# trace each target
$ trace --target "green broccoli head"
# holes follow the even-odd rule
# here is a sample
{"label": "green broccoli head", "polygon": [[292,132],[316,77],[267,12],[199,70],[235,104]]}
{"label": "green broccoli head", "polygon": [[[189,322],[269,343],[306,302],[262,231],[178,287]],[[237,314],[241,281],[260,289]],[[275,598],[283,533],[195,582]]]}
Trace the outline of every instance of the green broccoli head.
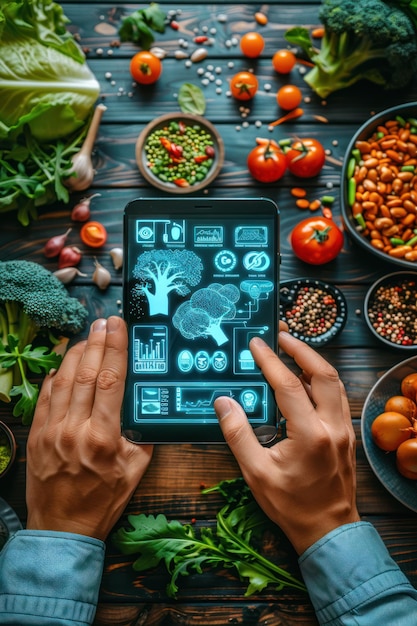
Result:
{"label": "green broccoli head", "polygon": [[300,34],[304,29],[291,29],[286,36],[289,41],[302,46],[316,66],[305,76],[305,80],[323,99],[334,91],[348,87],[360,80],[365,79],[381,85],[387,89],[397,89],[403,87],[410,81],[417,71],[417,35],[412,19],[400,6],[380,0],[323,0],[319,13],[319,17],[325,29],[325,33],[318,51],[307,40],[305,31],[301,39]]}
{"label": "green broccoli head", "polygon": [[87,309],[75,298],[70,296],[65,286],[55,275],[38,263],[22,260],[0,261],[0,302],[16,303],[39,328],[51,331],[58,331],[64,334],[74,334],[80,331],[85,325],[87,318]]}

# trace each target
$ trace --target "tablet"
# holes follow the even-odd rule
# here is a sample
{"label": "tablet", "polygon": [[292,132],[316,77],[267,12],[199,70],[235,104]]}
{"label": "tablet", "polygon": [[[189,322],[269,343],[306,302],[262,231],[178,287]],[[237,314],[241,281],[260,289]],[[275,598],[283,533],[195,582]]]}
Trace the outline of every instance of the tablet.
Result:
{"label": "tablet", "polygon": [[167,197],[155,199],[138,198],[128,204],[124,213],[124,246],[123,309],[129,336],[128,369],[121,427],[125,437],[136,443],[224,443],[213,405],[217,396],[230,396],[240,403],[261,442],[266,444],[276,437],[278,417],[273,393],[255,363],[248,346],[251,337],[260,336],[275,350],[277,346],[279,275],[279,223],[277,206],[271,199],[220,199]]}

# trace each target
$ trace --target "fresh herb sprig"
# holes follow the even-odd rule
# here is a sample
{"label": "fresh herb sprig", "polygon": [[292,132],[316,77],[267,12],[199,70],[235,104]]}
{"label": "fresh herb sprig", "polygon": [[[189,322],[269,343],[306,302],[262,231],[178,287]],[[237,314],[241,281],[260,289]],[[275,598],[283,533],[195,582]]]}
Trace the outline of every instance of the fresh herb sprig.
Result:
{"label": "fresh herb sprig", "polygon": [[0,213],[16,211],[18,220],[23,226],[27,226],[31,220],[36,220],[38,216],[37,208],[56,201],[69,202],[69,191],[63,182],[68,176],[72,166],[71,156],[79,150],[86,132],[86,126],[82,131],[65,139],[59,140],[49,143],[39,143],[26,128],[15,142],[5,142],[5,147],[0,149]]}
{"label": "fresh herb sprig", "polygon": [[164,33],[166,20],[166,14],[160,8],[158,3],[151,2],[149,6],[135,11],[130,15],[122,18],[122,23],[119,29],[119,35],[122,42],[129,41],[137,44],[146,50],[150,48],[155,38],[153,32]]}
{"label": "fresh herb sprig", "polygon": [[193,570],[198,573],[203,573],[203,568],[212,567],[235,568],[240,578],[248,581],[245,597],[261,591],[271,584],[278,591],[285,587],[290,587],[306,592],[304,584],[291,574],[262,555],[253,544],[260,540],[264,532],[271,523],[257,504],[243,479],[223,481],[214,487],[204,490],[203,494],[218,491],[226,498],[227,502],[216,515],[217,523],[215,528],[205,527],[197,528],[190,524],[182,524],[178,521],[168,521],[164,515],[132,515],[128,517],[131,529],[120,528],[113,536],[113,543],[125,554],[140,554],[133,564],[133,568],[139,572],[155,567],[163,560],[171,579],[167,586],[167,596],[177,598],[179,576],[186,576]]}

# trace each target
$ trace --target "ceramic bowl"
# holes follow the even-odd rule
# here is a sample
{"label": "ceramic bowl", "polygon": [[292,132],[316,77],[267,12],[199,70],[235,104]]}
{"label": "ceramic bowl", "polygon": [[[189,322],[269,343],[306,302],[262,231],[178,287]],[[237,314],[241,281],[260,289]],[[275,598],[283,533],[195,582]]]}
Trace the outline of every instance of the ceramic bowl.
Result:
{"label": "ceramic bowl", "polygon": [[14,462],[17,448],[15,437],[9,427],[5,423],[1,422],[0,423],[0,479],[7,475]]}
{"label": "ceramic bowl", "polygon": [[[202,116],[177,112],[160,116],[148,124],[139,135],[136,145],[136,161],[142,175],[150,184],[159,189],[174,194],[185,194],[197,192],[208,186],[217,176],[224,162],[224,144],[221,135],[213,125]],[[196,148],[187,148],[186,140],[188,132],[198,132],[202,144]],[[152,160],[149,150],[149,142],[153,140],[156,144],[158,163]],[[184,173],[180,168],[185,166],[190,173],[195,172],[193,178]],[[165,177],[169,168],[169,175],[179,181],[165,180],[160,176]],[[162,139],[174,144],[174,149],[170,151],[169,144],[165,142],[165,148]],[[153,162],[154,168],[150,167]],[[189,168],[191,162],[193,167]]]}
{"label": "ceramic bowl", "polygon": [[417,329],[416,325],[417,313],[417,272],[402,272],[391,273],[380,278],[370,287],[365,297],[364,306],[364,317],[369,329],[374,336],[387,346],[407,352],[417,352]]}
{"label": "ceramic bowl", "polygon": [[301,278],[293,280],[285,280],[280,283],[280,320],[287,322],[291,334],[309,344],[316,347],[323,346],[333,339],[342,331],[347,319],[347,304],[344,295],[338,288],[323,281],[312,278]]}
{"label": "ceramic bowl", "polygon": [[347,231],[351,238],[360,246],[371,254],[383,261],[405,269],[417,269],[417,262],[408,261],[403,258],[395,258],[371,245],[369,238],[362,234],[359,224],[352,213],[352,209],[349,203],[349,165],[355,145],[358,140],[364,141],[370,138],[378,126],[399,116],[405,120],[412,118],[417,119],[417,102],[410,102],[386,109],[374,115],[359,128],[351,139],[346,151],[342,169],[341,182],[341,211],[344,224]]}
{"label": "ceramic bowl", "polygon": [[404,477],[399,473],[396,467],[394,452],[387,453],[376,446],[372,439],[371,426],[374,419],[384,411],[385,404],[389,397],[396,395],[401,395],[401,381],[406,376],[417,371],[417,356],[413,356],[393,367],[384,374],[371,389],[365,401],[362,412],[361,426],[362,440],[366,456],[371,467],[377,477],[384,486],[397,500],[410,509],[417,512],[417,481],[411,480]]}

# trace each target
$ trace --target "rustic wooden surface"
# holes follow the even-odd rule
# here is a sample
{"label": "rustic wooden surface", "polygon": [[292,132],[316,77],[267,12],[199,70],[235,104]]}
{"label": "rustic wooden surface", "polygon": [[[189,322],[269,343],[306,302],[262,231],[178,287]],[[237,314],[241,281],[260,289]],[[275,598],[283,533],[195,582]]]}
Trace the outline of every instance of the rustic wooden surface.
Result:
{"label": "rustic wooden surface", "polygon": [[[76,279],[70,290],[87,306],[91,319],[120,312],[121,274],[113,269],[108,250],[122,244],[122,212],[126,203],[137,196],[152,197],[162,195],[144,181],[136,167],[134,149],[137,136],[147,122],[160,114],[179,110],[176,95],[183,81],[199,83],[197,68],[209,64],[221,68],[222,94],[217,94],[213,83],[204,88],[207,101],[206,117],[218,126],[226,146],[225,164],[218,178],[207,191],[208,197],[267,196],[278,201],[281,218],[282,279],[310,276],[327,280],[342,289],[348,301],[348,321],[341,335],[320,351],[337,367],[347,388],[358,444],[358,505],[362,517],[374,523],[400,567],[417,587],[417,535],[415,514],[396,501],[383,487],[370,468],[361,444],[360,421],[362,406],[371,387],[385,371],[405,358],[403,352],[382,348],[369,334],[361,312],[367,287],[379,276],[397,269],[388,263],[382,264],[355,246],[346,235],[343,251],[336,260],[319,268],[299,262],[291,252],[289,235],[294,225],[304,216],[295,206],[289,189],[300,182],[288,175],[276,185],[261,185],[252,180],[246,168],[246,156],[258,136],[270,136],[276,139],[298,135],[317,137],[325,146],[329,157],[319,177],[305,182],[311,199],[327,194],[335,195],[334,216],[340,222],[339,197],[341,165],[351,134],[373,113],[392,105],[417,100],[416,84],[401,92],[385,92],[365,83],[333,95],[324,103],[310,91],[297,68],[286,78],[273,73],[270,60],[276,49],[286,46],[284,32],[290,25],[318,26],[318,1],[289,1],[204,4],[190,1],[177,4],[159,2],[165,11],[181,9],[179,32],[168,28],[156,41],[168,51],[162,77],[156,85],[145,89],[132,86],[128,61],[138,48],[131,43],[112,48],[121,16],[141,6],[118,1],[108,4],[93,0],[86,2],[62,2],[72,29],[87,52],[88,63],[101,84],[102,99],[107,107],[97,138],[94,159],[97,172],[91,191],[102,194],[91,202],[94,217],[104,223],[110,235],[106,246],[95,255],[112,273],[112,284],[104,294],[91,283],[94,255],[86,249],[80,268],[90,276]],[[278,593],[268,590],[250,598],[244,598],[245,585],[229,571],[211,572],[182,579],[178,601],[169,600],[164,591],[168,578],[163,568],[137,576],[131,567],[132,559],[119,554],[109,541],[96,621],[97,626],[171,625],[216,626],[228,624],[283,626],[310,626],[317,623],[307,595],[286,589]],[[197,524],[212,524],[221,501],[218,497],[200,495],[200,483],[210,484],[240,475],[236,464],[226,446],[187,445],[158,447],[149,469],[125,513],[163,513],[174,520],[189,521],[194,517]],[[24,258],[44,263],[51,271],[56,269],[55,262],[45,260],[40,250],[49,237],[66,231],[71,224],[70,207],[85,194],[74,194],[70,206],[57,205],[43,212],[38,221],[23,229],[12,214],[1,215],[0,259]],[[0,418],[12,426],[19,444],[17,461],[11,475],[0,484],[0,492],[25,522],[25,444],[28,431],[11,414],[11,406],[1,405]],[[276,127],[271,135],[266,126],[280,115],[274,96],[280,85],[292,80],[311,101],[304,104],[305,114],[300,120]],[[193,29],[205,26],[217,29],[207,60],[190,68],[173,57],[180,36],[192,42]],[[261,86],[245,121],[241,116],[238,103],[227,97],[227,80],[236,70],[254,68]],[[227,49],[225,41],[253,29],[261,31],[267,43],[261,58],[255,61],[244,59],[236,46]],[[295,552],[278,530],[267,546],[276,562],[298,573]],[[268,25],[262,28],[254,22],[254,11],[262,9],[269,17]],[[73,227],[69,243],[79,244],[77,227]],[[218,23],[219,13],[227,15],[226,23]],[[267,82],[272,86],[269,93],[262,88]],[[111,71],[114,84],[104,76]]]}

